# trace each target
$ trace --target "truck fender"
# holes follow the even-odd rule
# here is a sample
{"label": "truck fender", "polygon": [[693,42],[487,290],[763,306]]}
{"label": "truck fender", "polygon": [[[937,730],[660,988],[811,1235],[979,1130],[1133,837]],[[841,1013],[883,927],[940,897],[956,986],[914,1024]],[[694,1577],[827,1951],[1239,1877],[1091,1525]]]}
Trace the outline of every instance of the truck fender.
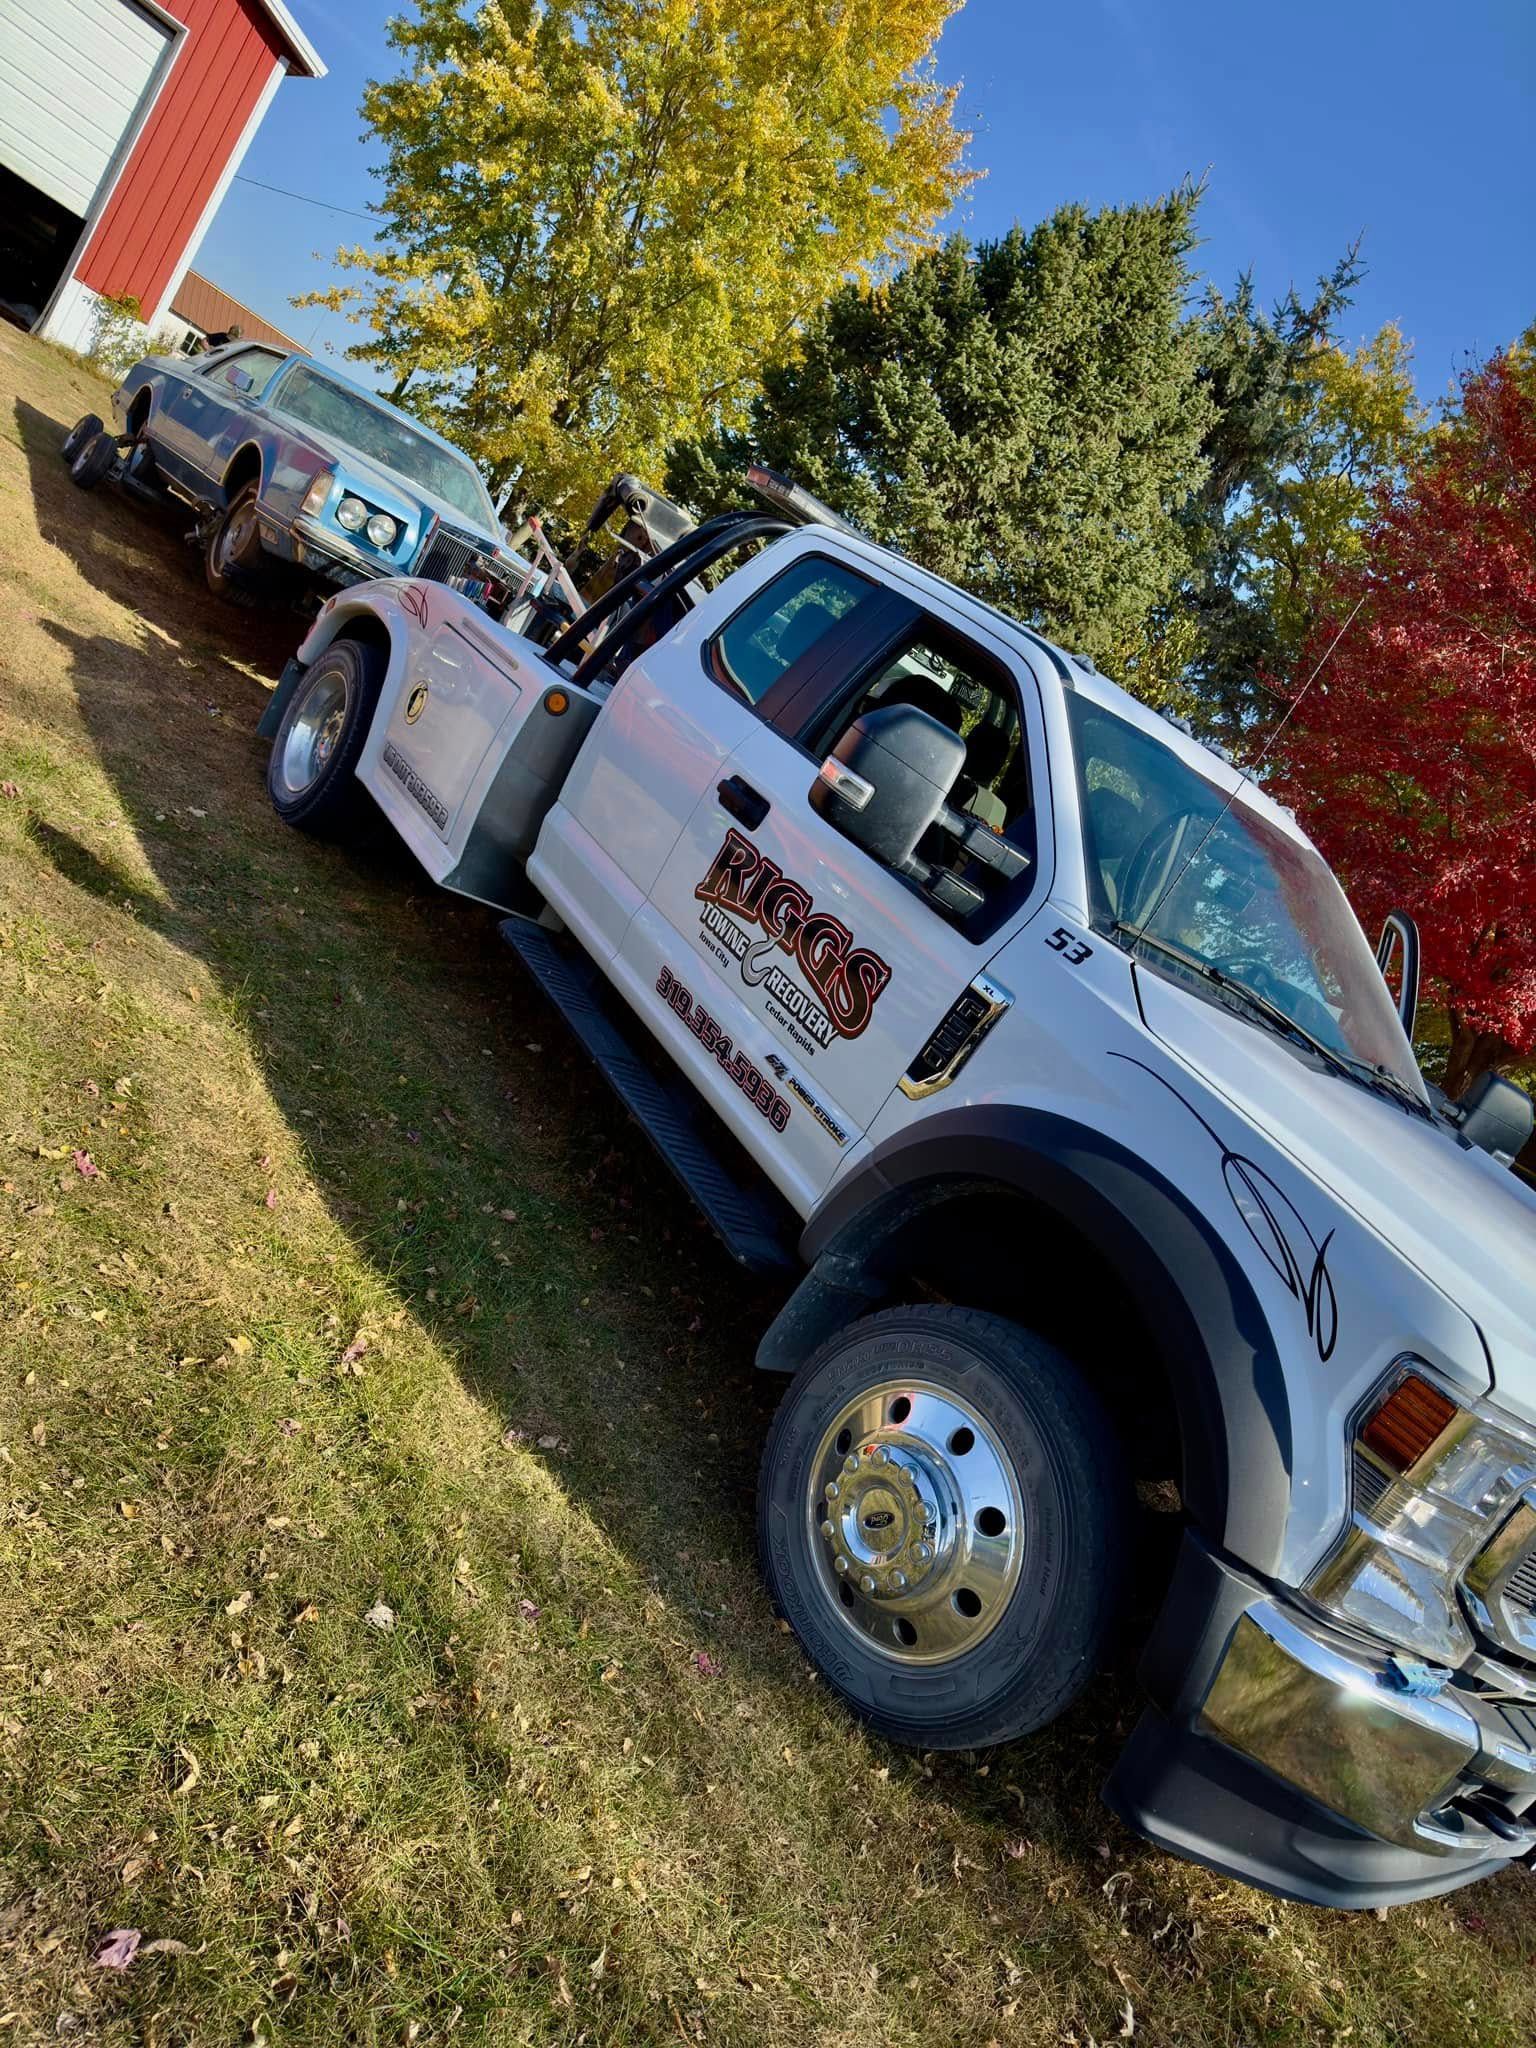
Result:
{"label": "truck fender", "polygon": [[258,737],[274,740],[287,706],[309,666],[333,641],[348,631],[370,638],[391,652],[394,640],[389,623],[368,595],[373,585],[363,585],[330,599],[307,631],[295,654],[285,665],[276,686],[265,707],[256,729]]}
{"label": "truck fender", "polygon": [[[838,1325],[892,1297],[905,1276],[881,1256],[903,1229],[958,1194],[992,1191],[1026,1197],[1081,1240],[1129,1292],[1173,1395],[1182,1450],[1184,1508],[1211,1541],[1264,1572],[1277,1564],[1291,1493],[1293,1448],[1290,1404],[1278,1347],[1259,1299],[1225,1239],[1183,1194],[1145,1160],[1089,1126],[1049,1112],[995,1104],[955,1110],[880,1145],[811,1218],[800,1243],[810,1269],[761,1342],[757,1364],[769,1370],[792,1370]],[[1017,1262],[1027,1270],[1028,1246],[1019,1246]]]}

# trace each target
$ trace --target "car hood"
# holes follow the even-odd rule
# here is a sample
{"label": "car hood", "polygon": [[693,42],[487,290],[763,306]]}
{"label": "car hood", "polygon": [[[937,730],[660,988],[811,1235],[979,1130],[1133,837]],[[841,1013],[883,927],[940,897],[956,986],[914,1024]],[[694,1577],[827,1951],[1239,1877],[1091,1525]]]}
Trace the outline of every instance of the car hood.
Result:
{"label": "car hood", "polygon": [[1182,989],[1138,962],[1137,982],[1147,1023],[1156,1036],[1248,1120],[1395,1249],[1477,1324],[1488,1348],[1495,1389],[1528,1419],[1536,1422],[1536,1192],[1486,1153],[1464,1146],[1448,1128],[1416,1117],[1387,1098],[1295,1054],[1284,1041],[1219,1004]]}

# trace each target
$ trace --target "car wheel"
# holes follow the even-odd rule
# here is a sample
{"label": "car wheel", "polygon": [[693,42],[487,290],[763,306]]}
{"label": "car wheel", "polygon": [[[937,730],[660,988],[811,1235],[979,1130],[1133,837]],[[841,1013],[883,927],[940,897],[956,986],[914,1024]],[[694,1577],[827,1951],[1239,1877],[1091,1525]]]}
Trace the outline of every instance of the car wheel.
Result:
{"label": "car wheel", "polygon": [[759,1490],[759,1536],[769,1588],[816,1668],[857,1712],[897,1742],[932,1749],[980,1748],[1028,1734],[1063,1713],[1094,1672],[1118,1608],[1130,1492],[1117,1439],[1093,1393],[1064,1354],[1027,1330],[994,1314],[918,1305],[882,1311],[842,1329],[813,1355],[786,1392],[765,1446]]}
{"label": "car wheel", "polygon": [[104,431],[104,424],[100,416],[93,413],[86,413],[65,434],[61,447],[62,456],[66,464],[72,465],[78,453],[93,438]]}
{"label": "car wheel", "polygon": [[248,606],[260,602],[267,579],[266,556],[261,542],[257,504],[258,484],[253,481],[239,490],[213,523],[206,536],[204,547],[205,578],[212,593],[235,603]]}
{"label": "car wheel", "polygon": [[315,833],[335,834],[355,820],[364,805],[365,793],[355,776],[356,763],[371,725],[388,662],[382,648],[354,640],[338,640],[317,657],[287,705],[269,756],[267,783],[273,807],[284,822]]}
{"label": "car wheel", "polygon": [[113,471],[118,459],[117,437],[102,429],[80,445],[70,461],[69,472],[72,482],[81,489],[93,489]]}

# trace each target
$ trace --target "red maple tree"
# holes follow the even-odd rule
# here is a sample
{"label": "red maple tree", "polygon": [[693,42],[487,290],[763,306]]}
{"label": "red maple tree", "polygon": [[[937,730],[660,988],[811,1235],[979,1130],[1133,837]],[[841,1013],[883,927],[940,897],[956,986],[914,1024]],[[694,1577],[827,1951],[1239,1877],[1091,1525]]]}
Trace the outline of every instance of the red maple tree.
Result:
{"label": "red maple tree", "polygon": [[1427,987],[1447,1008],[1452,1036],[1445,1085],[1454,1096],[1481,1072],[1536,1050],[1536,377],[1528,361],[1504,355],[1463,378],[1459,409],[1437,435],[1426,457],[1382,501],[1361,562],[1338,575],[1296,674],[1308,676],[1358,601],[1361,607],[1278,743],[1277,793],[1294,808],[1339,873],[1369,927],[1393,907],[1407,908],[1421,924]]}

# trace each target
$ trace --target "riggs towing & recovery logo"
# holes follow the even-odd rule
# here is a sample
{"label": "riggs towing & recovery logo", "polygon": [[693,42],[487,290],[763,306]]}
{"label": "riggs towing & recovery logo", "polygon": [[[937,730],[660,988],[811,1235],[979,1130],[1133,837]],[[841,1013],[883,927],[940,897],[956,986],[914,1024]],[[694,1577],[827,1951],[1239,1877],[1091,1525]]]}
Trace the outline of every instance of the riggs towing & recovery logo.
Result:
{"label": "riggs towing & recovery logo", "polygon": [[[891,978],[892,968],[871,950],[853,947],[851,931],[832,914],[814,911],[811,893],[789,877],[741,833],[731,829],[694,894],[705,906],[700,920],[704,930],[736,960],[743,980],[752,988],[760,985],[799,1043],[827,1048],[835,1038],[856,1038],[865,1030],[877,999]],[[773,959],[776,951],[789,955],[814,992],[811,996]],[[753,941],[745,928],[759,927],[767,936]]]}

